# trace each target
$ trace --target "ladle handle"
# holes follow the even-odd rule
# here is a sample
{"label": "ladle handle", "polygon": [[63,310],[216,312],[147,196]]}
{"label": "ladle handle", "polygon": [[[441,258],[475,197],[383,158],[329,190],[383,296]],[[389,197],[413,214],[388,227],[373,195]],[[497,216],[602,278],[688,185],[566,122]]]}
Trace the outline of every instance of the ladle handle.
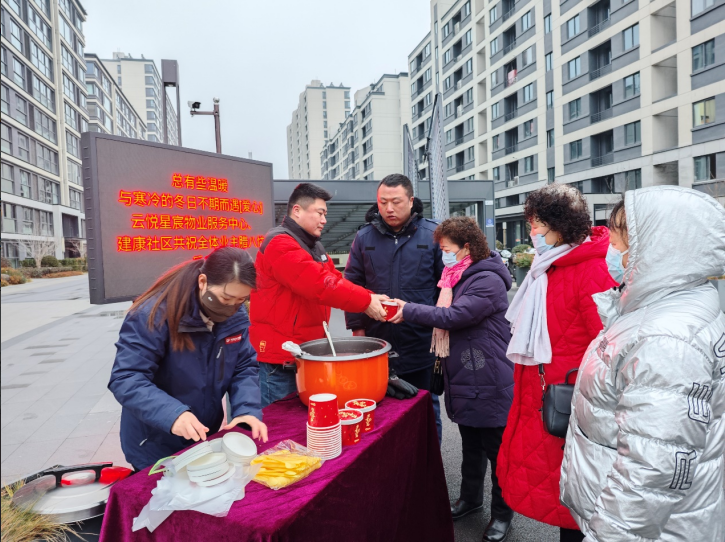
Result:
{"label": "ladle handle", "polygon": [[326,321],[323,321],[323,327],[329,344],[333,355],[335,357],[337,356],[329,330],[328,326]]}

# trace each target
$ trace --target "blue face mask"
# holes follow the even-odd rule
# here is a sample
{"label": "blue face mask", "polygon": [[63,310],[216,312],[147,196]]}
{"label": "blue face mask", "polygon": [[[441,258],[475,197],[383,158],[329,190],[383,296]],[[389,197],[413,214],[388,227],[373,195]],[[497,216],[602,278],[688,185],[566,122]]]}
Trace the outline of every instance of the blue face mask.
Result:
{"label": "blue face mask", "polygon": [[624,255],[628,253],[628,249],[623,252],[621,252],[611,245],[609,245],[606,257],[606,261],[610,274],[617,283],[622,284],[624,272],[623,259]]}
{"label": "blue face mask", "polygon": [[556,245],[548,244],[545,239],[545,235],[539,234],[535,234],[532,238],[532,243],[535,250],[540,255],[549,250],[553,248]]}
{"label": "blue face mask", "polygon": [[452,267],[458,263],[457,258],[457,253],[449,252],[442,252],[442,258],[443,264],[447,267]]}

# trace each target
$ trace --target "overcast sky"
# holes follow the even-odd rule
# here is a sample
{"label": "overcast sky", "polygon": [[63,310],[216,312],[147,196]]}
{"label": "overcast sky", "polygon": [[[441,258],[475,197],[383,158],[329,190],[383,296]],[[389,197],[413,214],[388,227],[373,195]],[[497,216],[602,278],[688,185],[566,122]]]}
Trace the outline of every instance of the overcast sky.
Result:
{"label": "overcast sky", "polygon": [[210,151],[215,151],[213,119],[209,117],[189,117],[188,100],[202,101],[202,110],[211,109],[213,96],[220,98],[223,153],[243,157],[252,152],[253,158],[274,163],[274,178],[287,178],[286,129],[304,86],[316,78],[327,84],[346,84],[354,92],[376,80],[384,73],[407,71],[407,56],[429,30],[429,0],[368,0],[353,2],[342,0],[208,0],[200,2],[184,0],[126,0],[119,2],[104,0],[81,0],[88,14],[85,26],[86,50],[104,59],[119,51],[156,60],[158,70],[162,57],[179,61],[182,114],[182,137],[184,146]]}

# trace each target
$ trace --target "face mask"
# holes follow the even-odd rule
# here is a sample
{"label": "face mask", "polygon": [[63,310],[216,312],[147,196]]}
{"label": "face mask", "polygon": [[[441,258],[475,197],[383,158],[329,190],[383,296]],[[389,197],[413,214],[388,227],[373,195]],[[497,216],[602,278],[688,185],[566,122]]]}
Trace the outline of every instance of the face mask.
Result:
{"label": "face mask", "polygon": [[212,322],[219,323],[223,322],[235,314],[239,309],[241,305],[226,305],[220,301],[218,297],[207,288],[206,290],[201,296],[201,302],[203,307],[203,311]]}
{"label": "face mask", "polygon": [[442,252],[442,261],[446,267],[452,267],[458,263],[457,258],[457,253],[449,252]]}
{"label": "face mask", "polygon": [[625,270],[623,264],[623,256],[628,253],[628,249],[623,252],[621,252],[610,244],[606,256],[606,260],[610,274],[617,283],[622,284],[624,272]]}
{"label": "face mask", "polygon": [[533,246],[538,254],[540,255],[549,250],[553,248],[556,245],[548,244],[545,239],[545,235],[539,234],[535,234],[537,235],[532,236],[532,242]]}

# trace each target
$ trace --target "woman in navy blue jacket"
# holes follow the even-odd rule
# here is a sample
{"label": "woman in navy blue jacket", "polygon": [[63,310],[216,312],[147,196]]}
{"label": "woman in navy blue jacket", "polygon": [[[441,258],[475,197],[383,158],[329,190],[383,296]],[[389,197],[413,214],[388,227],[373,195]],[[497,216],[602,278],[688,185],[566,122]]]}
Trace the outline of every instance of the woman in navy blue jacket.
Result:
{"label": "woman in navy blue jacket", "polygon": [[256,354],[248,339],[249,319],[243,304],[254,287],[256,278],[254,262],[247,252],[239,248],[223,247],[215,250],[204,259],[189,261],[170,270],[134,302],[123,323],[117,345],[117,352],[108,387],[122,406],[120,442],[127,460],[137,471],[200,440],[206,440],[206,433],[220,429],[223,419],[222,399],[228,392],[233,420],[224,429],[243,423],[251,427],[254,437],[267,441],[267,428],[262,422],[261,401]]}
{"label": "woman in navy blue jacket", "polygon": [[496,474],[496,460],[513,395],[513,366],[506,356],[510,335],[509,323],[504,316],[508,308],[507,292],[511,286],[511,277],[498,253],[490,251],[485,236],[474,219],[467,217],[456,217],[443,221],[434,232],[434,239],[440,246],[445,267],[440,282],[441,293],[436,307],[396,300],[400,309],[391,322],[405,321],[434,328],[432,350],[441,361],[444,375],[446,409],[450,419],[458,425],[463,445],[462,478],[460,498],[451,507],[452,516],[457,519],[482,508],[484,479],[487,466],[486,457],[491,463],[492,493],[491,520],[484,533],[483,540],[493,542],[504,540],[508,534],[513,513],[502,497]]}

